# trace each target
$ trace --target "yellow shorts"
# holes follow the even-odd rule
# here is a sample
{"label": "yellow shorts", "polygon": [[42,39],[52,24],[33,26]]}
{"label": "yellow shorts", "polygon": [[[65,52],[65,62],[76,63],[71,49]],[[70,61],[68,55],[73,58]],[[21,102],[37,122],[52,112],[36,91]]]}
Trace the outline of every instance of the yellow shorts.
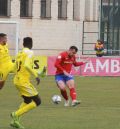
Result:
{"label": "yellow shorts", "polygon": [[29,97],[37,95],[38,93],[36,89],[30,82],[30,81],[24,79],[22,80],[16,79],[16,76],[14,79],[14,83],[16,87],[20,93],[20,95],[23,95]]}
{"label": "yellow shorts", "polygon": [[0,80],[5,81],[7,78],[8,74],[12,71],[13,71],[14,64],[12,62],[8,63],[10,62],[6,63],[8,64],[0,65]]}
{"label": "yellow shorts", "polygon": [[96,54],[104,54],[104,53],[103,49],[102,51],[96,51]]}

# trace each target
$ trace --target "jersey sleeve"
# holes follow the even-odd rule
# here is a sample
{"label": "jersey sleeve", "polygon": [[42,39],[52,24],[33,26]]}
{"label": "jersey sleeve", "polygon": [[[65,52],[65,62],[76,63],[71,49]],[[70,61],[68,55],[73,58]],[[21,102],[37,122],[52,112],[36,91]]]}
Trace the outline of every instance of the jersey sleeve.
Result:
{"label": "jersey sleeve", "polygon": [[74,56],[74,61],[73,65],[76,66],[80,66],[84,64],[84,62],[77,62],[75,57]]}
{"label": "jersey sleeve", "polygon": [[64,71],[64,69],[61,65],[62,60],[64,59],[64,55],[61,54],[59,55],[58,56],[55,63],[55,67],[60,70],[63,71]]}
{"label": "jersey sleeve", "polygon": [[76,62],[75,61],[74,66],[80,66],[84,64],[83,62]]}
{"label": "jersey sleeve", "polygon": [[38,73],[33,69],[32,68],[32,61],[33,53],[34,52],[31,51],[27,52],[27,56],[24,64],[25,68],[33,75],[36,77],[38,77]]}

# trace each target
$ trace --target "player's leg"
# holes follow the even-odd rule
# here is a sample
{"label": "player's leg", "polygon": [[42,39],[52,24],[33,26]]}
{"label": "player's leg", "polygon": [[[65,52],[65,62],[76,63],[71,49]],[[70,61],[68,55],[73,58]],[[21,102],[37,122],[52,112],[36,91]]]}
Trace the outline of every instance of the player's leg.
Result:
{"label": "player's leg", "polygon": [[8,64],[2,67],[0,67],[0,89],[2,89],[8,76],[8,75],[13,68],[13,63],[8,63]]}
{"label": "player's leg", "polygon": [[37,91],[32,84],[28,82],[25,83],[19,82],[24,85],[21,86],[17,85],[16,86],[16,87],[20,93],[24,100],[24,102],[20,105],[19,109],[15,112],[13,112],[12,111],[11,116],[13,120],[11,123],[11,126],[16,126],[18,128],[23,128],[23,126],[21,125],[19,120],[20,116],[36,107],[38,105],[38,101],[36,104],[35,100],[34,102],[32,97],[35,96],[37,96],[35,97],[39,99],[39,97],[37,97],[38,92]]}
{"label": "player's leg", "polygon": [[24,128],[20,123],[19,121],[12,121],[10,124],[10,126],[17,128],[24,129]]}
{"label": "player's leg", "polygon": [[37,96],[33,96],[32,99],[36,104],[38,107],[41,103],[41,99],[39,95],[35,95]]}
{"label": "player's leg", "polygon": [[11,121],[11,126],[18,128],[24,128],[20,123],[19,118],[20,116],[27,112],[40,105],[41,104],[41,100],[39,96],[37,95],[35,96],[30,97],[24,96],[22,96],[24,100],[24,104],[23,102],[21,106],[16,112],[12,112],[11,116],[13,119],[12,123]]}
{"label": "player's leg", "polygon": [[25,81],[22,85],[23,86],[16,85],[16,86],[24,100],[24,104],[23,102],[20,107],[15,113],[18,117],[25,113],[26,112],[27,112],[32,109],[39,105],[39,104],[32,99],[33,95],[34,96],[36,97],[40,104],[41,101],[38,95],[38,93],[36,89],[29,81]]}
{"label": "player's leg", "polygon": [[70,94],[72,101],[72,106],[76,106],[76,105],[80,104],[80,101],[77,100],[77,95],[75,87],[75,83],[73,78],[69,78],[68,76],[66,83],[66,84],[70,90]]}
{"label": "player's leg", "polygon": [[63,75],[56,75],[55,77],[56,83],[58,87],[60,90],[61,94],[65,100],[65,102],[64,106],[69,106],[69,102],[67,93],[66,89],[66,85],[65,84]]}
{"label": "player's leg", "polygon": [[28,104],[33,100],[36,104],[38,107],[41,103],[41,100],[39,96],[37,94],[36,96],[30,97],[22,96],[24,100],[24,102],[22,102],[22,103],[19,108],[19,109],[24,107]]}
{"label": "player's leg", "polygon": [[7,71],[3,69],[0,73],[0,89],[2,89],[4,87],[5,81],[8,75],[8,72]]}
{"label": "player's leg", "polygon": [[24,103],[26,103],[26,105],[19,109],[15,112],[16,116],[20,117],[22,115],[27,112],[40,105],[41,104],[41,100],[39,96],[37,94],[36,96],[30,97],[23,96],[24,100]]}
{"label": "player's leg", "polygon": [[25,106],[32,102],[32,99],[24,96],[22,96],[24,100],[24,103],[23,101],[19,108],[16,112],[12,112],[11,115],[12,119],[13,119],[11,123],[9,124],[13,127],[20,128],[24,128],[20,123],[20,116],[18,114],[25,112],[24,109]]}
{"label": "player's leg", "polygon": [[19,107],[19,109],[27,105],[26,104],[25,102],[24,102],[23,101]]}

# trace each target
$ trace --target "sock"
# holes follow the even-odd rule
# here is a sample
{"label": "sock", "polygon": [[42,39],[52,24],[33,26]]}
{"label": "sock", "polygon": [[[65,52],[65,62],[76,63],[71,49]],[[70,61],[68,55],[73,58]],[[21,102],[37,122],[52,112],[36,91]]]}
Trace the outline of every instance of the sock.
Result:
{"label": "sock", "polygon": [[70,88],[70,94],[72,101],[75,100],[76,100],[76,93],[75,88]]}
{"label": "sock", "polygon": [[22,102],[19,108],[19,109],[22,108],[28,104],[24,102]]}
{"label": "sock", "polygon": [[61,94],[65,100],[68,100],[68,98],[66,90],[61,90]]}
{"label": "sock", "polygon": [[31,103],[27,104],[21,108],[19,109],[15,112],[16,116],[18,116],[18,117],[31,110],[36,107],[36,104],[33,100]]}
{"label": "sock", "polygon": [[[24,102],[23,101],[19,107],[19,109],[22,108],[28,104]],[[21,115],[20,117],[19,115],[19,121],[20,119]]]}

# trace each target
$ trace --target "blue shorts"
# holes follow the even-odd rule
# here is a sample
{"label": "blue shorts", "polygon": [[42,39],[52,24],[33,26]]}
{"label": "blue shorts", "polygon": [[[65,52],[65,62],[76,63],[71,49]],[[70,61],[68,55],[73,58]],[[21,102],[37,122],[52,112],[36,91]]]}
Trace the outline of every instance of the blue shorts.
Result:
{"label": "blue shorts", "polygon": [[63,74],[57,74],[59,75],[55,75],[55,81],[57,82],[62,81],[66,83],[67,81],[72,80],[75,78],[73,76],[69,77]]}

